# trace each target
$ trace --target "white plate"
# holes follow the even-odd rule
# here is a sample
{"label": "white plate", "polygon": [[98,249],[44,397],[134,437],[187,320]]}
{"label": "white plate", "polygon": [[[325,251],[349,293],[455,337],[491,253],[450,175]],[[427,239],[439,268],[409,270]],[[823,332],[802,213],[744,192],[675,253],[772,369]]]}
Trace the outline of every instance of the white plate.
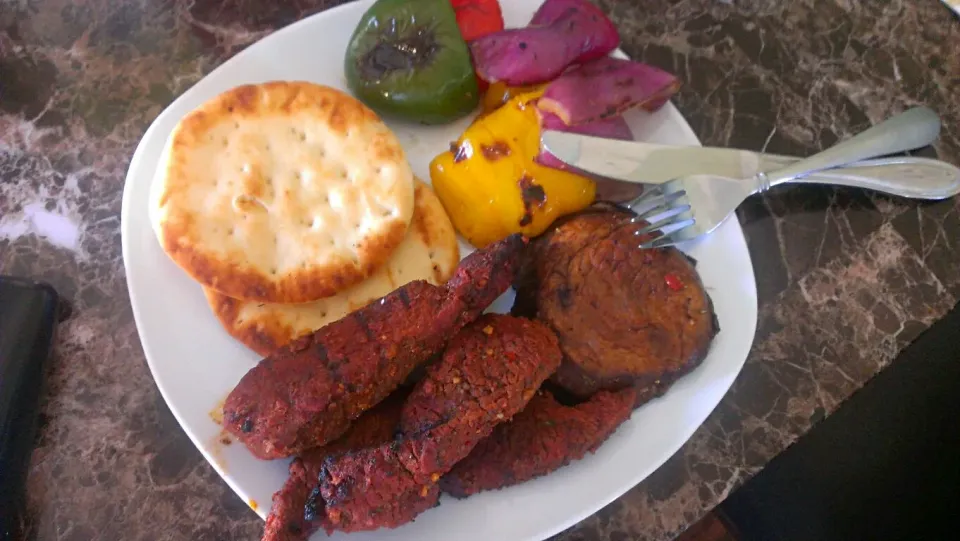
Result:
{"label": "white plate", "polygon": [[[201,452],[234,491],[264,517],[269,510],[272,494],[285,482],[288,460],[258,461],[242,446],[217,444],[220,428],[209,416],[258,357],[227,335],[209,309],[199,286],[178,269],[162,251],[148,221],[148,193],[165,140],[182,115],[218,93],[236,85],[278,79],[299,79],[345,88],[341,62],[351,32],[371,0],[366,0],[325,11],[275,32],[223,64],[172,103],[147,130],[132,159],[126,180],[122,213],[123,253],[134,316],[150,369],[161,392],[173,414]],[[337,534],[333,538],[360,541],[379,539],[428,541],[449,539],[490,541],[541,540],[587,517],[644,479],[680,448],[721,399],[741,369],[751,345],[756,327],[756,290],[751,262],[739,224],[731,219],[707,240],[686,250],[700,262],[699,271],[713,299],[722,329],[703,365],[677,383],[662,397],[642,407],[593,455],[542,478],[504,490],[484,493],[459,501],[444,496],[441,506],[423,513],[416,521],[399,529],[347,535]],[[443,127],[394,124],[416,173],[428,180],[428,161],[458,136],[470,121],[466,119]],[[700,145],[695,134],[670,103],[652,116],[638,113],[628,119],[637,139],[666,144]],[[502,3],[507,26],[526,25],[540,1],[513,0]]]}

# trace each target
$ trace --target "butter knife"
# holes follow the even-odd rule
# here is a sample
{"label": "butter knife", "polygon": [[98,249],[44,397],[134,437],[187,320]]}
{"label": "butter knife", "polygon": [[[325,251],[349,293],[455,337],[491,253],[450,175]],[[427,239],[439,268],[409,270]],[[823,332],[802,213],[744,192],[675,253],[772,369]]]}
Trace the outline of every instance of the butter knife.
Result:
{"label": "butter knife", "polygon": [[[694,174],[711,174],[732,178],[750,178],[763,171],[779,169],[799,160],[800,158],[735,149],[715,147],[679,146],[617,140],[550,130],[545,130],[541,138],[542,148],[570,166],[602,177],[644,184],[661,184],[672,179]],[[910,157],[898,157],[858,162],[839,168],[818,172],[810,176],[809,181],[853,186],[858,179],[904,175],[908,178],[927,171],[939,177],[957,175],[957,169],[950,165],[936,160]]]}

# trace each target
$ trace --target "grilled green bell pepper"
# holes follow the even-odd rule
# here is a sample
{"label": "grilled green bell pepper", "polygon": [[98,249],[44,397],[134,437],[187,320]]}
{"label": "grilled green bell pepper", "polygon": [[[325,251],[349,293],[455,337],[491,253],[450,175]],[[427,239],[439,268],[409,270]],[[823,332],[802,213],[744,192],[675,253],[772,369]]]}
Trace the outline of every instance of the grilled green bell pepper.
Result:
{"label": "grilled green bell pepper", "polygon": [[479,103],[479,93],[468,47],[461,36],[454,9],[448,0],[379,0],[364,14],[349,43],[345,59],[345,70],[348,86],[356,97],[381,114],[429,124],[439,124],[455,120],[473,111]]}

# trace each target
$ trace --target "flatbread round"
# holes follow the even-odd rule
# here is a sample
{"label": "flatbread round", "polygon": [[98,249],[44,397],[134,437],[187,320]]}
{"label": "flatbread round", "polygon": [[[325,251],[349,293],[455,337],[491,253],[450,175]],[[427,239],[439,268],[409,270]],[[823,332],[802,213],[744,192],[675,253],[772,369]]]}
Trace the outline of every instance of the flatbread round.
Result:
{"label": "flatbread round", "polygon": [[228,333],[262,356],[266,356],[294,338],[310,333],[385,295],[411,281],[420,279],[435,284],[444,283],[454,272],[459,262],[459,251],[455,231],[438,198],[426,184],[417,180],[414,216],[406,237],[387,263],[366,280],[334,296],[310,303],[296,304],[277,304],[235,300],[205,287],[207,300]]}
{"label": "flatbread round", "polygon": [[309,302],[329,296],[363,280],[383,264],[404,238],[413,212],[413,175],[399,141],[375,113],[353,97],[335,89],[306,82],[273,82],[241,86],[220,94],[185,116],[174,130],[166,148],[151,213],[162,248],[188,274],[203,285],[235,298],[265,302]]}

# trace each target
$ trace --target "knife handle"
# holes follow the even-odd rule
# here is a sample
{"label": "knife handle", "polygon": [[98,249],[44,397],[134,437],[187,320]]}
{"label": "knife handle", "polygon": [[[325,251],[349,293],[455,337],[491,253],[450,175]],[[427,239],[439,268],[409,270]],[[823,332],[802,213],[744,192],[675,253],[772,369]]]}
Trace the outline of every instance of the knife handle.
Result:
{"label": "knife handle", "polygon": [[848,166],[822,171],[803,177],[793,179],[787,183],[826,184],[847,186],[878,191],[898,196],[920,199],[936,200],[948,198],[960,193],[960,169],[948,163],[933,159],[906,157],[896,157],[858,162],[855,167]]}
{"label": "knife handle", "polygon": [[781,183],[816,172],[841,166],[855,162],[902,152],[929,145],[935,141],[939,133],[941,124],[939,117],[933,110],[925,107],[915,107],[884,121],[824,151],[780,169],[758,175],[761,185],[761,191]]}

